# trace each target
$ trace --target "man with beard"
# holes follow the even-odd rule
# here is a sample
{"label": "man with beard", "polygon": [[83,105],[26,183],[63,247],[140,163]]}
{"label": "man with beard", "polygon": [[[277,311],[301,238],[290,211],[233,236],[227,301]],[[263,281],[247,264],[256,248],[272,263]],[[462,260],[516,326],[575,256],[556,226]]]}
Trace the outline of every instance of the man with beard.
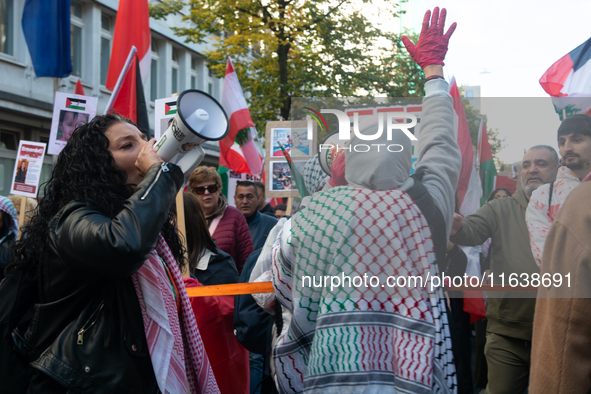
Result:
{"label": "man with beard", "polygon": [[[524,274],[529,278],[540,272],[529,247],[529,235],[525,219],[526,210],[532,192],[542,185],[555,180],[558,167],[558,156],[553,148],[545,145],[537,145],[527,151],[523,159],[521,176],[522,188],[510,197],[490,201],[479,209],[475,214],[464,217],[455,213],[450,240],[455,244],[470,246],[482,245],[488,238],[492,239],[489,251],[491,256],[490,267],[494,285],[501,285],[501,275],[504,275],[504,285],[509,289],[508,278]],[[535,293],[490,292],[486,315],[488,320],[485,353],[488,366],[488,377],[487,394],[504,393],[526,393],[528,385],[533,321],[535,305]]]}
{"label": "man with beard", "polygon": [[543,185],[533,193],[526,214],[526,220],[530,236],[531,249],[538,265],[541,266],[545,241],[549,230],[560,208],[572,190],[580,184],[580,180],[586,177],[591,171],[591,116],[582,114],[572,116],[564,120],[558,130],[558,144],[563,166],[559,168],[556,181],[548,185]]}

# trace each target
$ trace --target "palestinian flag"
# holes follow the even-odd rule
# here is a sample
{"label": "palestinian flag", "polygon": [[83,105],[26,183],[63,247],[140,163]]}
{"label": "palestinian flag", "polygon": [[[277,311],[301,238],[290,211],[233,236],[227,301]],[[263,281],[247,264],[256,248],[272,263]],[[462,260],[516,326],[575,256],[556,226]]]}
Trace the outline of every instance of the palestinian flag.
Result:
{"label": "palestinian flag", "polygon": [[77,98],[73,98],[70,97],[66,98],[66,108],[70,109],[79,110],[84,110],[86,109],[85,104],[86,104],[86,100]]}
{"label": "palestinian flag", "polygon": [[491,192],[494,190],[495,176],[498,174],[494,163],[491,149],[486,130],[486,126],[482,117],[481,119],[478,136],[477,162],[479,165],[479,173],[483,191],[483,195],[480,201],[481,205],[483,205]]}
{"label": "palestinian flag", "polygon": [[143,90],[143,86],[141,78],[140,66],[135,47],[133,47],[130,53],[108,103],[105,109],[105,114],[110,113],[115,113],[133,121],[139,127],[137,128],[150,139],[149,128],[149,122],[146,102]]}
{"label": "palestinian flag", "polygon": [[310,194],[307,189],[302,175],[298,171],[296,166],[293,165],[292,160],[289,154],[285,149],[281,142],[277,141],[277,142],[283,153],[286,158],[292,174],[293,179],[295,183],[301,198],[311,195]]}
{"label": "palestinian flag", "polygon": [[149,4],[148,0],[127,0],[119,2],[114,30],[112,47],[107,79],[105,85],[107,89],[114,91],[116,85],[119,77],[124,71],[128,55],[134,46],[137,51],[138,64],[140,70],[139,74],[143,85],[146,81],[149,74],[151,62],[151,35],[149,17]]}
{"label": "palestinian flag", "polygon": [[551,96],[556,111],[560,116],[562,121],[564,116],[568,117],[575,114],[582,114],[591,113],[591,38],[561,58],[556,62],[544,73],[539,82],[544,90]]}
{"label": "palestinian flag", "polygon": [[177,112],[177,105],[176,101],[172,101],[174,102],[165,103],[165,115],[175,115]]}

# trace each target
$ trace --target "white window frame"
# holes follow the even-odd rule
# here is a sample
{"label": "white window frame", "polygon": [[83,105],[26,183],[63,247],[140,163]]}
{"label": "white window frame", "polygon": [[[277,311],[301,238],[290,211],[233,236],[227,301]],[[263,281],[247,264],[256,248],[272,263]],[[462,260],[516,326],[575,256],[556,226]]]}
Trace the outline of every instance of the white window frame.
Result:
{"label": "white window frame", "polygon": [[[100,53],[102,53],[102,39],[104,38],[109,41],[109,50],[108,52],[109,62],[107,62],[107,76],[108,74],[108,70],[112,48],[113,40],[113,35],[115,20],[115,16],[105,12],[101,11],[100,34]],[[104,15],[110,18],[111,22],[110,26],[110,30],[103,29],[102,19]],[[99,79],[100,80],[102,76],[102,56],[100,56]],[[105,78],[105,82],[101,81],[101,86],[105,86],[106,80]]]}
{"label": "white window frame", "polygon": [[[150,68],[150,102],[153,104],[158,97],[152,97],[152,94],[155,88],[156,92],[155,96],[158,96],[160,86],[158,84],[159,77],[161,64],[160,59],[158,52],[159,42],[152,37],[151,40],[151,66],[153,61],[155,61],[157,65],[156,76],[152,76],[152,65]],[[154,82],[157,83],[155,87],[152,86]]]}
{"label": "white window frame", "polygon": [[[17,22],[17,19],[15,14],[15,10],[17,6],[17,0],[8,0],[12,2],[12,11],[10,15],[12,19],[11,21],[12,29],[5,33],[7,40],[11,41],[12,48],[12,52],[11,54],[4,52],[0,52],[0,56],[5,56],[13,59],[16,58],[17,47],[16,32],[15,26]],[[4,17],[4,13],[2,16]]]}
{"label": "white window frame", "polygon": [[[84,26],[85,28],[84,20],[85,4],[79,1],[71,0],[71,4],[76,3],[80,4],[82,12],[82,16],[80,17],[71,14],[70,19],[71,17],[71,25],[81,28],[80,47],[80,73],[79,77],[83,80],[84,74],[84,47],[85,49],[84,41],[85,43],[84,37],[85,31]],[[74,68],[72,63],[72,74],[70,75],[76,76]]]}

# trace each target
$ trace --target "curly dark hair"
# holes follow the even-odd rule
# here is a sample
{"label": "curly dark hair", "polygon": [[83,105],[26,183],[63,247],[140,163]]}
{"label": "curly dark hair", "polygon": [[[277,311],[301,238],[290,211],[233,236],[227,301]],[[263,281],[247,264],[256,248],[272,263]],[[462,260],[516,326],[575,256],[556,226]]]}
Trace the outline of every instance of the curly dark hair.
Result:
{"label": "curly dark hair", "polygon": [[[47,241],[50,229],[49,222],[66,204],[76,200],[83,201],[112,219],[122,210],[124,203],[133,193],[132,185],[126,183],[127,177],[125,172],[115,168],[114,158],[108,149],[109,141],[105,134],[106,129],[117,123],[129,123],[137,127],[132,121],[116,115],[108,114],[95,117],[92,121],[77,128],[60,154],[54,167],[49,181],[43,185],[45,197],[40,201],[28,226],[24,227],[22,237],[15,243],[15,260],[12,268],[17,264],[23,264],[29,268],[35,268],[48,254]],[[186,264],[184,249],[177,229],[175,217],[169,211],[169,217],[161,231],[165,239],[180,267]]]}

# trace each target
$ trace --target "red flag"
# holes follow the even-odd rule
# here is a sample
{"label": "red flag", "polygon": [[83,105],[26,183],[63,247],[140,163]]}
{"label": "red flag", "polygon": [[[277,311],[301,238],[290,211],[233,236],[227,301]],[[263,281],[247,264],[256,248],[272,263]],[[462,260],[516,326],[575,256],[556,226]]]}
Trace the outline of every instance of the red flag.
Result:
{"label": "red flag", "polygon": [[143,85],[140,76],[139,62],[136,54],[133,48],[132,48],[121,74],[113,91],[113,93],[105,110],[105,113],[116,113],[133,121],[143,133],[149,136],[149,123],[146,103],[143,90]]}
{"label": "red flag", "polygon": [[85,95],[83,87],[81,83],[81,81],[79,77],[76,83],[75,90],[75,94],[80,95]]}
{"label": "red flag", "polygon": [[229,133],[225,138],[219,141],[220,147],[220,165],[224,167],[228,168],[237,173],[246,173],[255,176],[260,176],[262,168],[262,158],[257,149],[254,139],[254,134],[256,133],[252,119],[238,79],[230,58],[228,58],[226,74],[225,75],[221,103],[229,118]]}
{"label": "red flag", "polygon": [[113,90],[120,75],[132,46],[136,47],[138,52],[139,66],[141,71],[142,83],[145,82],[149,73],[151,60],[150,51],[150,36],[149,15],[148,0],[120,0],[116,19],[111,56],[106,84],[106,89]]}

